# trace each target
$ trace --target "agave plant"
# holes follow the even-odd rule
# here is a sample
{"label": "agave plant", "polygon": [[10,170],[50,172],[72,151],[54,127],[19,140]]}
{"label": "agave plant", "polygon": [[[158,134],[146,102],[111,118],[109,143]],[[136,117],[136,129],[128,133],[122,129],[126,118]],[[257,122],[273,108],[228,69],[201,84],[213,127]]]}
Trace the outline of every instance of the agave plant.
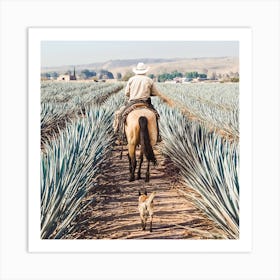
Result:
{"label": "agave plant", "polygon": [[52,140],[50,139],[68,124],[74,117],[76,115],[75,110],[74,108],[70,108],[69,106],[65,105],[59,105],[51,103],[43,103],[41,106],[41,147],[43,148],[44,145],[50,141]]}

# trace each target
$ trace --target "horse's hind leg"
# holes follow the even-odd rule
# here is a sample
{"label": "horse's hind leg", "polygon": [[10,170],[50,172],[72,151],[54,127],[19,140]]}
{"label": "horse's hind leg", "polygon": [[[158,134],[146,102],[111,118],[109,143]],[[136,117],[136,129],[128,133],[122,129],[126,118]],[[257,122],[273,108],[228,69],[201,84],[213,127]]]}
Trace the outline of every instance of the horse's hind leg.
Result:
{"label": "horse's hind leg", "polygon": [[136,147],[133,145],[128,145],[128,150],[129,162],[130,168],[129,166],[130,172],[130,176],[129,181],[134,181],[135,179],[135,171],[137,162],[136,161],[135,151]]}
{"label": "horse's hind leg", "polygon": [[146,175],[145,182],[149,182],[150,174],[149,169],[150,171],[150,161],[148,160],[147,168],[146,173]]}
{"label": "horse's hind leg", "polygon": [[128,155],[129,165],[129,172],[132,173],[131,159],[128,153],[127,157]]}
{"label": "horse's hind leg", "polygon": [[141,179],[141,168],[143,161],[143,153],[141,150],[140,155],[140,160],[138,170],[137,178],[138,180]]}

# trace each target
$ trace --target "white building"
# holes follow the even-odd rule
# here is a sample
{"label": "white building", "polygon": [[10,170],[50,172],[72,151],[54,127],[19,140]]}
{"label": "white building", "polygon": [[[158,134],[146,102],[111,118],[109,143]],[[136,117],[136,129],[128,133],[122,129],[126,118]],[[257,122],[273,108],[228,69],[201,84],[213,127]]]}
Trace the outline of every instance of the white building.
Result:
{"label": "white building", "polygon": [[62,75],[58,75],[60,76],[56,79],[59,81],[67,81],[74,80],[78,79],[76,77],[75,71],[75,67],[74,66],[74,71],[72,76],[70,72],[69,74],[67,73]]}

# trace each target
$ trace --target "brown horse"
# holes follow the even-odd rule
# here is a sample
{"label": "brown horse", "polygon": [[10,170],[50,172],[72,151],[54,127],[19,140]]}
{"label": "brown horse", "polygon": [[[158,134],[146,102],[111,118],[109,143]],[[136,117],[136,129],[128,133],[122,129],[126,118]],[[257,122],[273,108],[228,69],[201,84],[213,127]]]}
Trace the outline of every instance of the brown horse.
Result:
{"label": "brown horse", "polygon": [[138,170],[137,179],[141,179],[141,168],[143,161],[143,156],[144,154],[148,162],[147,167],[145,181],[148,182],[150,175],[149,171],[150,167],[150,160],[156,165],[156,159],[152,147],[156,144],[157,140],[157,122],[155,114],[150,110],[146,108],[139,108],[129,113],[127,117],[125,126],[125,130],[127,141],[130,175],[129,181],[135,181],[135,171],[137,163],[136,158],[136,148],[139,144],[141,145],[140,154],[140,160]]}

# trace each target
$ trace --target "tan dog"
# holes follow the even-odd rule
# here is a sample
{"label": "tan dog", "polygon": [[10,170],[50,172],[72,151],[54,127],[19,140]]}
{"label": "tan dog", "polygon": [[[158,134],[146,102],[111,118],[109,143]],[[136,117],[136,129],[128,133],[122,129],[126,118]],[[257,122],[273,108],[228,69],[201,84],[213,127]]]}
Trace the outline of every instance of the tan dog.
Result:
{"label": "tan dog", "polygon": [[146,189],[145,191],[142,195],[140,191],[139,192],[139,200],[138,207],[140,215],[142,228],[144,230],[146,229],[146,225],[148,217],[150,217],[150,232],[152,232],[152,224],[154,208],[153,200],[155,196],[156,192],[152,192],[148,197]]}

